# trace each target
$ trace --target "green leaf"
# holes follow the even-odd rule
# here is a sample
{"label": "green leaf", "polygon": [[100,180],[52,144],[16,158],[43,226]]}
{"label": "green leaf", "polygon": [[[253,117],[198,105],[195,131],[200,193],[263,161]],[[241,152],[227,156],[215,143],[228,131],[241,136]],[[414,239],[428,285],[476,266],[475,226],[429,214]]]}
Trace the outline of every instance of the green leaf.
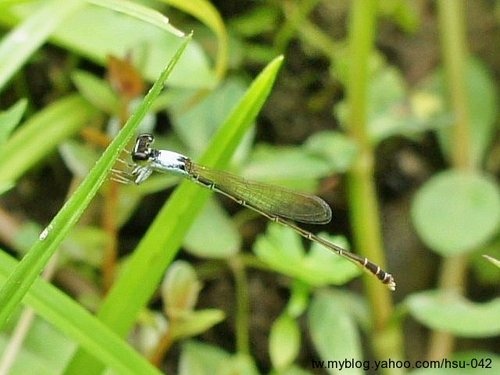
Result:
{"label": "green leaf", "polygon": [[224,22],[224,21],[216,8],[207,0],[192,0],[188,1],[180,0],[162,0],[167,3],[198,19],[211,29],[217,37],[217,52],[215,72],[217,77],[221,79],[227,69],[228,59],[228,37]]}
{"label": "green leaf", "polygon": [[241,238],[233,223],[229,218],[226,212],[211,198],[194,222],[187,234],[184,241],[184,246],[188,252],[199,257],[212,258],[227,258],[234,255],[239,251],[241,244]]}
{"label": "green leaf", "polygon": [[378,142],[396,133],[400,128],[404,126],[407,119],[403,106],[407,94],[402,75],[398,70],[392,67],[385,67],[374,75],[370,82],[368,94],[369,98],[368,107],[368,126],[371,137]]}
{"label": "green leaf", "polygon": [[[157,374],[161,373],[124,341],[106,327],[84,308],[67,295],[45,281],[37,279],[28,292],[24,301],[40,316],[74,341],[78,343],[96,358],[121,374]],[[0,249],[0,285],[4,285],[7,278],[12,271],[19,264],[12,258]],[[43,345],[48,345],[54,341],[47,340],[48,336],[44,335]],[[62,349],[56,356],[62,356],[66,360]],[[55,357],[54,353],[50,353],[51,358]],[[53,368],[50,374],[54,373]]]}
{"label": "green leaf", "polygon": [[[394,68],[380,62],[378,56],[374,55],[372,63],[383,64],[373,71],[369,83],[367,95],[368,95],[367,122],[368,129],[370,136],[374,143],[380,142],[390,136],[400,133],[404,133],[408,128],[410,113],[405,107],[405,102],[407,95],[403,79],[400,73]],[[343,124],[347,124],[348,106],[347,98],[335,106],[335,111],[340,120]]]}
{"label": "green leaf", "polygon": [[[330,284],[339,285],[347,282],[360,273],[360,269],[350,262],[335,254],[317,243],[313,243],[311,250],[307,256],[301,241],[301,237],[291,229],[278,224],[270,224],[265,235],[259,237],[255,243],[253,249],[259,259],[263,261],[275,270],[291,277],[296,278],[310,285],[317,286],[322,286]],[[345,242],[341,243],[337,238],[333,238],[322,234],[321,236],[334,243],[345,247]]]}
{"label": "green leaf", "polygon": [[439,174],[430,179],[419,191],[416,195],[412,205],[412,217],[416,230],[427,246],[444,256],[469,252],[487,241],[498,229],[500,221],[500,193],[493,181],[479,174],[456,171],[447,171]]}
{"label": "green leaf", "polygon": [[81,94],[87,101],[106,113],[110,115],[117,114],[120,107],[120,101],[107,82],[85,71],[76,71],[71,76],[73,82]]}
{"label": "green leaf", "polygon": [[449,293],[433,291],[415,294],[409,297],[406,301],[411,315],[418,321],[427,327],[436,330],[448,332],[458,336],[474,338],[494,337],[500,334],[500,298],[496,298],[486,303],[474,303],[455,293]]}
{"label": "green leaf", "polygon": [[332,169],[328,162],[311,153],[308,152],[301,147],[279,147],[260,144],[254,150],[251,156],[251,160],[245,165],[242,174],[247,179],[254,180],[284,186],[303,191],[314,191],[316,187],[318,179],[326,176],[331,173]]}
{"label": "green leaf", "polygon": [[74,176],[81,178],[85,177],[98,159],[99,156],[96,151],[86,146],[79,142],[72,140],[67,140],[59,146],[60,153],[66,166],[70,169]]}
{"label": "green leaf", "polygon": [[[470,130],[469,137],[471,144],[471,150],[474,165],[479,167],[484,159],[491,143],[494,139],[495,127],[498,120],[498,94],[492,74],[487,70],[483,63],[476,59],[472,59],[467,62],[467,68],[465,80],[469,109],[469,122]],[[451,156],[450,144],[452,144],[451,137],[453,137],[453,127],[439,129],[438,133],[440,144],[450,160]],[[444,81],[443,73],[440,69],[432,79],[433,90],[443,97],[446,97],[446,85]]]}
{"label": "green leaf", "polygon": [[170,24],[167,17],[155,10],[130,1],[120,0],[86,0],[87,2],[117,11],[144,21],[173,34],[178,37],[186,37],[185,33],[177,29]]}
{"label": "green leaf", "polygon": [[39,224],[32,221],[27,221],[21,225],[19,229],[15,231],[13,238],[13,245],[15,249],[19,249],[20,252],[23,253],[29,249],[38,238],[40,233],[43,228]]}
{"label": "green leaf", "polygon": [[179,375],[208,375],[219,374],[225,363],[229,362],[231,355],[217,347],[193,341],[189,341],[182,346],[182,350],[180,358],[179,369]]}
{"label": "green leaf", "polygon": [[[370,69],[371,77],[368,88],[368,94],[367,122],[371,140],[375,144],[395,135],[401,135],[412,138],[428,129],[441,128],[451,123],[451,119],[442,102],[442,96],[436,93],[422,90],[411,94],[406,87],[404,79],[399,71],[395,68],[386,64],[378,55],[373,54]],[[343,100],[335,106],[335,112],[342,124],[347,124],[348,100]]]}
{"label": "green leaf", "polygon": [[223,311],[215,309],[203,309],[205,310],[187,311],[180,317],[174,321],[171,321],[170,326],[172,333],[173,340],[177,340],[198,335],[205,332],[213,326],[224,320],[225,316]]}
{"label": "green leaf", "polygon": [[216,347],[192,341],[191,341],[183,345],[179,367],[179,375],[211,375],[215,374],[220,375],[240,374],[245,375],[258,375],[259,373],[254,364],[251,357],[243,355],[236,355],[232,356]]}
{"label": "green leaf", "polygon": [[0,112],[0,152],[2,146],[8,138],[13,130],[19,123],[22,117],[26,110],[27,104],[28,103],[26,99],[20,99],[17,103],[13,105],[8,109],[4,111]]}
{"label": "green leaf", "polygon": [[19,127],[16,131],[2,147],[2,157],[0,161],[0,184],[14,182],[35,164],[52,152],[61,141],[71,136],[97,116],[97,111],[78,95],[72,95],[60,99],[39,112]]}
{"label": "green leaf", "polygon": [[[188,111],[184,110],[186,103],[173,103],[170,110],[174,113],[173,120],[174,131],[188,148],[193,158],[206,149],[208,141],[216,132],[224,120],[237,103],[239,99],[244,94],[247,87],[240,79],[232,79],[227,81],[204,98],[201,102],[194,106]],[[191,93],[186,100],[192,101]]]}
{"label": "green leaf", "polygon": [[[55,0],[44,1],[41,6],[34,7],[21,24],[3,37],[0,43],[0,92],[4,86],[12,77],[26,62],[39,47],[46,42],[49,37],[60,25],[65,20],[83,7],[84,2],[77,0],[71,0],[62,2]],[[0,4],[0,17],[9,17],[4,9],[6,4]]]}
{"label": "green leaf", "polygon": [[289,316],[293,318],[297,318],[301,316],[308,307],[309,303],[309,299],[311,290],[310,286],[306,284],[299,280],[294,280],[290,292],[290,297],[286,307],[286,312]]}
{"label": "green leaf", "polygon": [[316,155],[320,155],[326,159],[330,168],[330,173],[343,173],[349,170],[357,154],[358,150],[356,145],[351,138],[337,131],[323,131],[314,134],[306,141],[305,146],[308,150]]}
{"label": "green leaf", "polygon": [[199,292],[201,288],[201,284],[198,279],[194,268],[188,263],[184,261],[175,261],[169,268],[161,287],[162,298],[165,306],[164,308],[168,317],[172,318],[180,314],[191,311],[194,307],[197,301]]}
{"label": "green leaf", "polygon": [[296,320],[287,314],[283,314],[275,320],[271,328],[269,343],[269,350],[272,364],[275,369],[282,371],[291,365],[295,360],[298,354],[300,347],[300,330]]}
{"label": "green leaf", "polygon": [[[62,47],[103,65],[107,63],[107,57],[111,55],[122,57],[129,55],[133,57],[133,63],[148,80],[155,81],[162,71],[166,62],[170,61],[184,41],[179,37],[158,27],[155,20],[144,17],[139,18],[77,0],[76,3],[85,5],[63,21],[51,36],[51,41]],[[175,71],[169,79],[168,86],[174,86],[196,88],[203,88],[212,87],[217,81],[208,64],[208,59],[199,45],[193,41],[187,48]],[[19,4],[0,6],[0,23],[12,27],[20,19],[27,19],[35,10],[39,2],[23,2]],[[44,24],[50,23],[57,9],[69,2],[53,1],[55,9],[43,18]],[[40,33],[37,28],[34,33]]]}
{"label": "green leaf", "polygon": [[[311,337],[314,345],[321,359],[325,361],[338,360],[339,362],[344,361],[354,360],[360,363],[364,363],[361,347],[361,343],[358,331],[352,316],[348,311],[348,307],[339,302],[335,297],[335,293],[318,293],[313,299],[308,314],[308,320]],[[352,365],[350,374],[363,374],[369,369],[357,368]],[[340,369],[340,363],[335,370],[333,367],[329,372],[336,375]]]}

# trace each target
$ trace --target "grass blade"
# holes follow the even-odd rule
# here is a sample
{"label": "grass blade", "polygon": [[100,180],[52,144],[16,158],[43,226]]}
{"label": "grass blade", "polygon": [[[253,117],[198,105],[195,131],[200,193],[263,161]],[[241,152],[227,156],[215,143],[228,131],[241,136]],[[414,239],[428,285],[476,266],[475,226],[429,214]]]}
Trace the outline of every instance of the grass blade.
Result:
{"label": "grass blade", "polygon": [[54,150],[61,141],[74,134],[98,114],[97,110],[80,96],[76,94],[61,99],[53,103],[32,117],[16,131],[0,149],[2,156],[0,160],[0,184],[13,183],[29,169]]}
{"label": "grass blade", "polygon": [[[37,279],[26,296],[26,303],[36,311],[36,313],[73,339],[101,361],[114,369],[121,374],[157,374],[161,373],[139,354],[134,350],[121,338],[111,331],[85,309],[69,297],[47,282]],[[16,267],[16,261],[0,250],[0,283],[5,280],[10,270]]]}
{"label": "grass blade", "polygon": [[120,12],[139,19],[156,26],[179,37],[184,37],[185,33],[177,29],[170,24],[168,18],[159,12],[155,10],[130,1],[118,0],[86,0],[90,3],[107,8]]}
{"label": "grass blade", "polygon": [[70,230],[76,223],[106,178],[109,171],[114,164],[118,155],[133,135],[137,127],[149,110],[154,100],[163,89],[164,83],[172,71],[175,65],[180,58],[191,37],[187,37],[182,44],[174,57],[152,87],[136,111],[130,118],[122,129],[72,196],[42,233],[38,240],[19,263],[0,290],[0,330],[4,325],[8,318],[27,292],[50,258],[57,249]]}

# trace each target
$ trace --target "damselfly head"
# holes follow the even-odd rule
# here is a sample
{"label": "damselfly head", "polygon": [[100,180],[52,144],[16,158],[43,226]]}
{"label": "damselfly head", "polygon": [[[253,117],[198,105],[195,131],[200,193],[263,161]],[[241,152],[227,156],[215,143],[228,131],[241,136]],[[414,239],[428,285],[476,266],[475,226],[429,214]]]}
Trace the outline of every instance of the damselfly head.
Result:
{"label": "damselfly head", "polygon": [[150,134],[142,134],[137,137],[135,145],[131,154],[132,158],[134,162],[148,161],[157,154],[157,150],[150,148],[151,145],[154,141],[154,137]]}
{"label": "damselfly head", "polygon": [[159,151],[150,147],[154,141],[154,137],[150,134],[140,134],[137,138],[132,151],[123,150],[131,161],[128,161],[118,157],[117,160],[121,167],[112,169],[110,179],[117,182],[125,184],[132,184],[130,183],[140,184],[150,176],[152,172],[150,165],[151,161],[155,159]]}

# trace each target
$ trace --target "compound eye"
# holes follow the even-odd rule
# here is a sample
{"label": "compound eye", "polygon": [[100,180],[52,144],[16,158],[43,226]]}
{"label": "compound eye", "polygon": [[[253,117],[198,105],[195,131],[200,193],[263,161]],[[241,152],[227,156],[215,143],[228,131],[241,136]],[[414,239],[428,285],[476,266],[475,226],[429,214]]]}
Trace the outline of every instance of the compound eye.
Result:
{"label": "compound eye", "polygon": [[133,152],[132,153],[132,160],[135,161],[145,161],[149,159],[149,153],[147,152],[141,152],[135,151]]}

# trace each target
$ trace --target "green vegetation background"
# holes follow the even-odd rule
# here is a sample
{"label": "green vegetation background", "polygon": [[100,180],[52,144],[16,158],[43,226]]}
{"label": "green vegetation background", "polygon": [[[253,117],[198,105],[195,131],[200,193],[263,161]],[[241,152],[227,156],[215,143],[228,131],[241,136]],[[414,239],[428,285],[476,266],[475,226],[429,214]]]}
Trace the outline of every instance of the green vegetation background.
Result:
{"label": "green vegetation background", "polygon": [[[357,365],[350,373],[366,373],[365,361],[399,360],[402,368],[369,369],[373,373],[457,374],[457,370],[403,368],[417,360],[467,360],[472,366],[461,373],[477,373],[500,367],[497,350],[500,331],[499,266],[500,193],[496,179],[499,169],[498,102],[500,2],[363,0],[336,2],[313,0],[252,2],[71,0],[65,1],[0,1],[0,154],[0,373],[24,374],[101,373],[106,367],[119,374],[174,373],[184,374],[263,373],[290,374],[337,373],[337,369],[316,369],[315,364],[353,359]],[[395,276],[398,289],[393,293],[371,276],[362,274],[356,267],[315,244],[306,244],[297,235],[195,185],[172,176],[156,175],[140,186],[120,185],[109,179],[111,169],[125,167],[117,159],[127,160],[126,149],[137,132],[154,132],[158,147],[176,150],[203,164],[254,179],[320,195],[333,207],[333,222],[313,231],[374,261]]]}

